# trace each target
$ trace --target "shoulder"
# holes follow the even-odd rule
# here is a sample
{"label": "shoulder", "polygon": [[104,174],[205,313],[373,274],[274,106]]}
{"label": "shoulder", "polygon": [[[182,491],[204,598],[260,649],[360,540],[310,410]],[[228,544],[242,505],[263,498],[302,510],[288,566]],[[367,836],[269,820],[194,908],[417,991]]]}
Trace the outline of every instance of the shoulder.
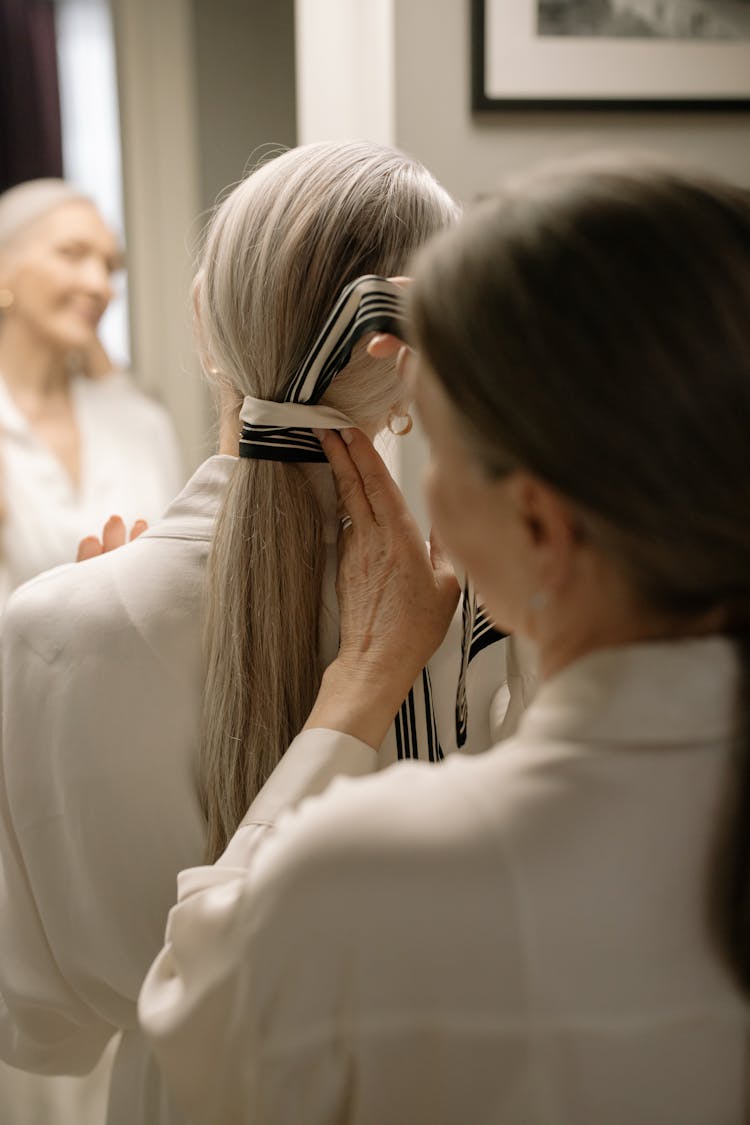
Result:
{"label": "shoulder", "polygon": [[[78,613],[82,590],[78,565],[71,563],[43,572],[17,588],[12,594],[7,604],[2,621],[2,640],[4,650],[31,636],[39,638],[49,638],[55,634],[62,623],[80,620]],[[87,585],[85,601],[91,602],[91,588]]]}
{"label": "shoulder", "polygon": [[81,673],[78,661],[86,652],[100,652],[116,638],[122,638],[127,616],[123,612],[122,601],[113,578],[111,561],[106,555],[83,564],[66,564],[41,574],[14,591],[5,610],[2,627],[3,675],[14,677],[20,671],[21,663],[47,666],[57,676],[62,675],[64,665],[67,680]]}
{"label": "shoulder", "polygon": [[82,563],[70,563],[40,574],[17,589],[9,600],[2,623],[2,647],[7,656],[22,647],[50,663],[63,653],[69,663],[86,652],[119,655],[135,646],[151,649],[160,646],[176,630],[195,632],[201,619],[206,543],[189,539],[170,539],[147,535],[126,546]]}

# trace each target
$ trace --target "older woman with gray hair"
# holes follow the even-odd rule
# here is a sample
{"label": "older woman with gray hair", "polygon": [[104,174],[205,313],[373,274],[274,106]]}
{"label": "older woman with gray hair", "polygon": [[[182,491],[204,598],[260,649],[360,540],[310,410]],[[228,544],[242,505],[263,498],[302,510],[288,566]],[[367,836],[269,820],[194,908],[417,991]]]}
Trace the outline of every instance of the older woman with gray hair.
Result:
{"label": "older woman with gray hair", "polygon": [[[166,1076],[198,1125],[429,1122],[433,1125],[674,1125],[741,1125],[747,1109],[750,955],[750,201],[748,192],[707,177],[628,163],[541,174],[486,202],[459,227],[438,237],[417,259],[411,305],[416,401],[433,453],[426,486],[434,520],[449,554],[468,569],[494,621],[537,646],[541,684],[514,737],[475,759],[455,755],[434,771],[417,764],[335,784],[323,796],[272,806],[258,798],[216,864],[182,872],[163,947],[140,993],[140,1018]],[[287,762],[329,741],[352,770],[378,746],[411,680],[442,638],[453,611],[456,587],[442,552],[428,554],[383,464],[362,431],[347,428],[322,436],[351,525],[344,533],[339,576],[342,643]]]}
{"label": "older woman with gray hair", "polygon": [[181,486],[182,476],[174,431],[165,410],[138,390],[127,373],[113,372],[96,333],[99,323],[113,296],[113,275],[123,266],[119,242],[91,199],[63,180],[41,179],[15,186],[0,196],[0,609],[14,588],[41,571],[72,560],[81,537],[117,512],[132,526],[141,518],[147,521],[157,518]]}
{"label": "older woman with gray hair", "polygon": [[353,767],[350,748],[308,738],[305,755],[284,753],[305,722],[339,642],[339,613],[335,588],[340,511],[327,458],[313,429],[354,425],[371,436],[408,430],[408,391],[394,362],[375,362],[365,349],[374,328],[398,328],[403,315],[398,289],[383,276],[400,274],[413,251],[456,218],[456,205],[424,167],[403,153],[361,142],[305,145],[265,162],[225,197],[209,225],[196,278],[195,309],[201,357],[219,409],[218,452],[201,465],[161,520],[125,547],[38,577],[10,598],[2,638],[2,681],[5,703],[0,789],[0,846],[3,898],[0,914],[0,1055],[31,1071],[85,1072],[119,1030],[107,1119],[110,1125],[176,1125],[186,1119],[165,1088],[136,1017],[140,985],[160,947],[178,872],[220,856],[254,800],[262,801],[269,821],[299,793],[323,790],[340,771],[368,773],[399,759],[417,759],[433,770],[450,751],[482,752],[498,738],[508,713],[504,642],[467,599],[467,613],[456,612],[439,651],[415,671],[374,752],[367,746]]}

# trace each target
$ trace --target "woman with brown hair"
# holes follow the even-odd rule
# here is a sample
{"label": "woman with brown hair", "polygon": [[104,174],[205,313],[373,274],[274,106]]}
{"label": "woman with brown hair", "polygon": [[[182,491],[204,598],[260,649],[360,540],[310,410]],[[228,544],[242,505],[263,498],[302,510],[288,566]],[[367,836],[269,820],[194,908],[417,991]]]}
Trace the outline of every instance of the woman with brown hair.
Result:
{"label": "woman with brown hair", "polygon": [[[704,176],[622,162],[543,173],[484,203],[459,227],[437,237],[417,259],[411,304],[417,405],[433,452],[427,487],[432,514],[449,553],[467,568],[495,622],[537,646],[541,684],[513,739],[474,759],[454,755],[436,771],[413,766],[337,785],[315,800],[269,804],[261,793],[216,865],[182,872],[163,947],[140,993],[140,1018],[171,1086],[200,1123],[392,1122],[606,1125],[741,1125],[746,1109],[750,974],[750,202],[748,192]],[[407,686],[443,636],[456,593],[443,561],[429,558],[380,459],[361,431],[322,436],[352,528],[345,531],[340,568],[341,642],[303,731],[284,756],[288,769],[327,737],[355,764],[377,747]]]}

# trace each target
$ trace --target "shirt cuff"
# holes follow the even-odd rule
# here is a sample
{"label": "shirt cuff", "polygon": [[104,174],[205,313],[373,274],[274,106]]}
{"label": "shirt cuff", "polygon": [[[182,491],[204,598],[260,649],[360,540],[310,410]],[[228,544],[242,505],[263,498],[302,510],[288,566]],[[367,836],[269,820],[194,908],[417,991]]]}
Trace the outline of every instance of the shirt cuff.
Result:
{"label": "shirt cuff", "polygon": [[272,827],[283,813],[293,809],[305,798],[321,794],[335,778],[342,776],[355,777],[374,773],[377,768],[377,751],[353,736],[323,728],[314,728],[303,731],[293,741],[267,781],[250,806],[237,831],[217,864],[234,867],[245,864],[248,840],[243,837],[254,837],[258,832],[246,830]]}

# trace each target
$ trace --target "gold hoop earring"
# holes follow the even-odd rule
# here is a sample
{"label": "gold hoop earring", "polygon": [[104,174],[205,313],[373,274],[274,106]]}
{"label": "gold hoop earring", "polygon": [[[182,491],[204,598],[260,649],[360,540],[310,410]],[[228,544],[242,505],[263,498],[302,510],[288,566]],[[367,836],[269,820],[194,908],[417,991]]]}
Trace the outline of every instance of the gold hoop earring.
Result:
{"label": "gold hoop earring", "polygon": [[394,436],[404,436],[410,432],[413,425],[413,421],[411,416],[407,411],[404,415],[396,414],[393,410],[388,414],[387,427]]}
{"label": "gold hoop earring", "polygon": [[9,288],[0,288],[0,310],[7,310],[14,304],[14,294]]}

